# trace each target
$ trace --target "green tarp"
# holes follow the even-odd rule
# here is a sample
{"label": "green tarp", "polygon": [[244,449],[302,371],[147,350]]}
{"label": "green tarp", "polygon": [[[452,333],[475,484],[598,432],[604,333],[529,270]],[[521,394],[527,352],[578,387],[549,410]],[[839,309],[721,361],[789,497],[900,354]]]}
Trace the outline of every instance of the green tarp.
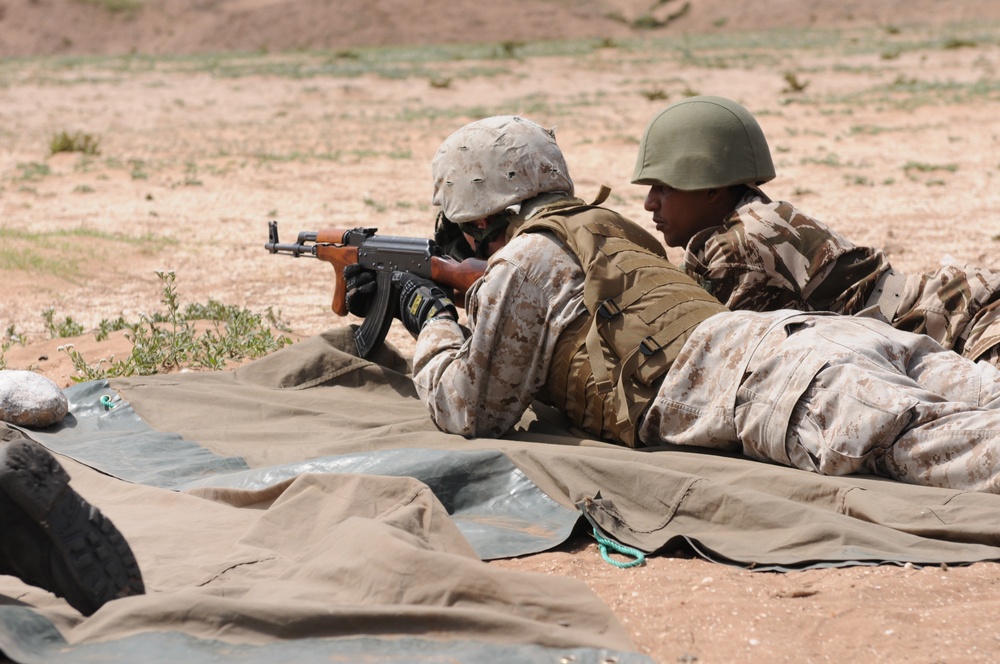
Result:
{"label": "green tarp", "polygon": [[[575,524],[593,524],[624,544],[652,553],[682,542],[712,560],[768,570],[875,563],[954,564],[1000,559],[1000,497],[916,487],[866,477],[828,478],[736,457],[682,449],[628,450],[574,434],[551,409],[535,406],[507,438],[469,440],[437,431],[415,393],[403,357],[386,348],[372,362],[353,357],[351,330],[343,328],[312,338],[233,371],[119,379],[72,388],[73,417],[57,430],[27,433],[62,454],[77,489],[111,516],[130,541],[146,576],[148,595],[115,601],[85,621],[62,602],[7,577],[0,578],[0,595],[17,599],[0,614],[0,650],[18,661],[42,661],[40,647],[11,634],[32,633],[61,649],[87,648],[91,662],[149,647],[194,662],[258,657],[307,661],[317,652],[323,662],[362,647],[378,662],[410,651],[445,657],[462,647],[461,661],[557,661],[571,653],[579,663],[612,655],[622,662],[644,662],[613,615],[583,584],[567,579],[502,571],[479,560],[539,551],[566,539]],[[113,396],[114,409],[102,404],[101,396]]]}

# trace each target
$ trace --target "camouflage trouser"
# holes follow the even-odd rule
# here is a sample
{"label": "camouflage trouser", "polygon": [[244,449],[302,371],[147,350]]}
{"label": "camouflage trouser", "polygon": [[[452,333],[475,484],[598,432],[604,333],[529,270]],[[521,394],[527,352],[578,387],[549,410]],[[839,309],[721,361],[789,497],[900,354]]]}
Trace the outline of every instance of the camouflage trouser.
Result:
{"label": "camouflage trouser", "polygon": [[[807,317],[769,334],[783,337],[763,349],[768,356],[755,363],[764,370],[760,380],[752,372],[742,387],[737,402],[737,425],[746,453],[829,475],[871,473],[915,484],[1000,493],[1000,370],[988,363],[971,361],[943,349],[927,336],[909,334],[861,317]],[[772,404],[786,404],[787,424],[783,437],[765,435],[781,422],[762,425],[761,408],[755,417],[739,417],[740,403],[759,400],[764,393]],[[786,394],[781,374],[795,373],[782,367],[790,361],[797,362],[799,385],[803,369],[813,376],[807,387]]]}

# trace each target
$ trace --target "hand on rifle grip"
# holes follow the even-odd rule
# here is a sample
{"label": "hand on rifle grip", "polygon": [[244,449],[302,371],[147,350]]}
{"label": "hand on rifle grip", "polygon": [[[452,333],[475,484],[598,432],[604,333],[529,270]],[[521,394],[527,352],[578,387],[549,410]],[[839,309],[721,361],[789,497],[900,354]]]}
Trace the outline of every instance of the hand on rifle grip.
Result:
{"label": "hand on rifle grip", "polygon": [[345,288],[345,302],[349,313],[362,318],[366,317],[377,292],[375,273],[356,263],[345,266],[343,272]]}
{"label": "hand on rifle grip", "polygon": [[409,332],[416,338],[426,322],[438,316],[447,315],[454,320],[458,319],[457,309],[451,299],[451,294],[430,280],[405,272],[397,272],[392,273],[392,280],[399,287],[400,297],[397,315]]}

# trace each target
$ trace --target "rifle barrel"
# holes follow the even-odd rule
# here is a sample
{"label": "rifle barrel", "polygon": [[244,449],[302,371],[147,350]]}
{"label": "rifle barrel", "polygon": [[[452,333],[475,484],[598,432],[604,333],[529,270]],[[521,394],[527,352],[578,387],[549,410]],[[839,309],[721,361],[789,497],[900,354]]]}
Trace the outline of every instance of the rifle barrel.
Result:
{"label": "rifle barrel", "polygon": [[295,257],[303,256],[316,257],[316,245],[312,245],[269,242],[265,244],[265,248],[272,254],[278,253],[289,254]]}

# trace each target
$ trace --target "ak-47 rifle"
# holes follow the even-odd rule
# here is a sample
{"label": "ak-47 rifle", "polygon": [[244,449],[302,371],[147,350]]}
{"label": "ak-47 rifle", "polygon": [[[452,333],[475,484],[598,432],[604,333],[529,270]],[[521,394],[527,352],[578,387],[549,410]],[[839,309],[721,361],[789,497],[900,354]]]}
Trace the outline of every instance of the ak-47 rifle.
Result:
{"label": "ak-47 rifle", "polygon": [[295,243],[280,244],[276,220],[268,223],[269,238],[265,246],[268,252],[317,258],[331,264],[335,271],[334,293],[331,309],[339,316],[347,316],[346,289],[343,273],[345,266],[356,263],[375,273],[377,288],[375,298],[363,323],[354,333],[360,358],[366,357],[380,347],[387,333],[398,307],[398,295],[392,281],[392,273],[398,271],[412,273],[453,289],[463,295],[485,271],[486,261],[478,259],[467,259],[460,262],[446,255],[433,240],[399,236],[376,236],[377,228],[331,229],[299,232]]}

